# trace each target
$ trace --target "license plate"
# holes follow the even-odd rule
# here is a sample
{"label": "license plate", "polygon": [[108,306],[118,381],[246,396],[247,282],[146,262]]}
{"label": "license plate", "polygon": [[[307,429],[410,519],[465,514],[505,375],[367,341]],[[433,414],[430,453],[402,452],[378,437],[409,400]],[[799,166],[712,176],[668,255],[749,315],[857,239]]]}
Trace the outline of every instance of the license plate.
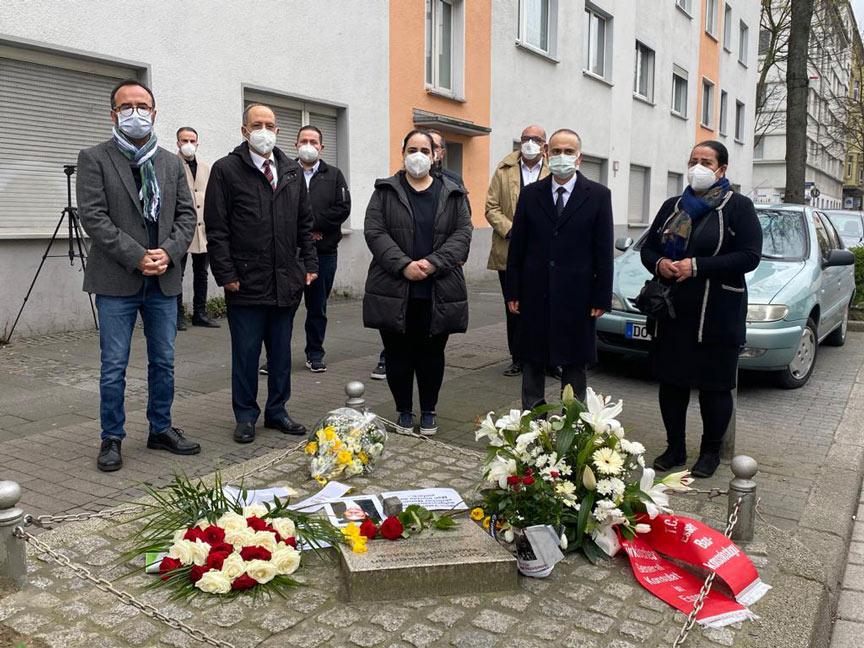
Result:
{"label": "license plate", "polygon": [[636,322],[627,322],[626,325],[625,337],[628,339],[643,340],[650,340],[651,338],[648,332],[647,325],[648,324]]}

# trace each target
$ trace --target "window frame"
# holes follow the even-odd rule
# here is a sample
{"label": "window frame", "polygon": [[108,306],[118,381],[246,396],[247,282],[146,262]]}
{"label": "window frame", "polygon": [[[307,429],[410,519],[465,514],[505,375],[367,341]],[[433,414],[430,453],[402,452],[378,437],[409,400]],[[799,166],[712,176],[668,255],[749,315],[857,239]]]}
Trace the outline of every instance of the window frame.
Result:
{"label": "window frame", "polygon": [[[717,24],[718,20],[718,12],[719,6],[716,0],[706,0],[705,31],[713,40],[718,40],[718,32],[717,34],[718,26]],[[713,5],[713,11],[710,10]],[[709,29],[709,20],[711,21],[710,25]]]}
{"label": "window frame", "polygon": [[[635,39],[634,83],[633,94],[637,98],[653,105],[654,105],[655,83],[656,59],[656,52],[642,41]],[[643,77],[643,66],[639,64],[644,61],[645,54],[647,53],[649,57],[650,70],[648,72],[648,80],[646,86],[647,90],[645,94],[640,92],[640,82]]]}
{"label": "window frame", "polygon": [[692,0],[675,0],[675,4],[677,8],[687,15],[688,17],[692,19]]}
{"label": "window frame", "polygon": [[743,144],[744,142],[744,134],[745,126],[744,122],[746,118],[746,105],[739,100],[736,100],[735,127],[735,142]]}
{"label": "window frame", "polygon": [[[585,46],[583,53],[583,73],[598,80],[611,84],[612,68],[612,42],[611,38],[613,17],[590,3],[585,2],[583,18],[587,18],[586,25],[586,31],[583,35]],[[591,38],[592,29],[591,28],[595,18],[603,22],[603,66],[602,73],[596,72],[593,68],[591,58],[594,51],[592,47],[594,43]]]}
{"label": "window frame", "polygon": [[745,67],[748,67],[749,61],[748,55],[749,43],[749,27],[743,20],[739,20],[739,32],[738,55],[738,62]]}
{"label": "window frame", "polygon": [[728,92],[721,89],[720,98],[720,111],[718,123],[718,133],[722,136],[726,137],[728,134]]}
{"label": "window frame", "polygon": [[730,53],[732,52],[732,7],[727,1],[724,8],[723,29],[723,46],[724,50]]}
{"label": "window frame", "polygon": [[[700,125],[709,130],[714,130],[714,108],[716,93],[716,84],[707,77],[702,76],[701,91],[701,98]],[[704,119],[706,115],[706,110],[710,102],[710,112],[708,116],[708,122]],[[706,102],[706,89],[708,92],[709,101]]]}
{"label": "window frame", "polygon": [[[464,0],[425,0],[429,19],[426,24],[427,38],[425,54],[431,51],[431,57],[429,76],[424,75],[425,87],[427,92],[462,102],[466,101],[464,95]],[[450,36],[450,88],[441,85],[439,63],[440,35],[437,28],[439,7],[445,4],[450,6],[451,31]]]}
{"label": "window frame", "polygon": [[548,2],[546,31],[547,39],[547,50],[532,43],[528,40],[526,32],[527,26],[527,0],[519,0],[516,46],[527,51],[555,62],[559,62],[557,45],[558,37],[558,28],[559,6],[558,0],[545,0]]}
{"label": "window frame", "polygon": [[[685,119],[689,119],[689,73],[683,68],[674,64],[672,74],[673,78],[672,83],[672,94],[670,104],[670,110],[672,114]],[[683,99],[684,103],[683,108],[683,112],[676,109],[675,101],[676,89],[676,79],[680,79],[684,85]]]}

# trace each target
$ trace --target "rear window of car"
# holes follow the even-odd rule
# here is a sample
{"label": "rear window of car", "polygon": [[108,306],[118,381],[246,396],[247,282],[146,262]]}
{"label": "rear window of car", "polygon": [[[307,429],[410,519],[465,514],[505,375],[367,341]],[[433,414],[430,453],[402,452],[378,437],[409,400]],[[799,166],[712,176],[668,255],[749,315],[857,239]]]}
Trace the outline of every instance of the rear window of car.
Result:
{"label": "rear window of car", "polygon": [[758,209],[757,214],[762,230],[763,236],[762,259],[793,261],[800,261],[805,260],[808,250],[807,230],[805,224],[803,213],[798,211],[784,210]]}

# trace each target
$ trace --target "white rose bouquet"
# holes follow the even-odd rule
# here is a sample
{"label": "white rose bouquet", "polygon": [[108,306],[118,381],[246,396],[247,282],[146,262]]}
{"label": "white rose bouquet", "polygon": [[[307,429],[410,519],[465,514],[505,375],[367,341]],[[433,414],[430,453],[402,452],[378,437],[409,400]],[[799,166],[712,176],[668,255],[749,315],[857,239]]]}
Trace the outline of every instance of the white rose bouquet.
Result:
{"label": "white rose bouquet", "polygon": [[305,449],[306,454],[310,456],[310,475],[323,486],[332,479],[349,477],[372,472],[377,462],[382,455],[388,435],[373,413],[359,411],[349,408],[339,408],[328,413],[314,428]]}

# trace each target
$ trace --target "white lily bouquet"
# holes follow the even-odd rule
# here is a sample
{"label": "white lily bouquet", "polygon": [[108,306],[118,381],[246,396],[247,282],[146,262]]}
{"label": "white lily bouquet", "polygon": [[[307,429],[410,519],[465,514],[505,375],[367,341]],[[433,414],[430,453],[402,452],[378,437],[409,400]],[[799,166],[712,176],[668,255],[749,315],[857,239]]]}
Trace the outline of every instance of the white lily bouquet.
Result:
{"label": "white lily bouquet", "polygon": [[497,420],[490,411],[476,433],[477,440],[488,438],[487,455],[484,464],[481,497],[475,517],[510,541],[522,529],[536,525],[550,525],[559,532],[561,550],[582,550],[591,561],[613,556],[620,550],[618,533],[630,540],[636,533],[650,531],[647,521],[669,511],[668,490],[687,491],[692,480],[684,470],[656,480],[654,470],[645,467],[642,444],[625,438],[625,431],[616,418],[623,409],[622,400],[612,404],[610,397],[601,395],[588,388],[585,404],[577,401],[569,385],[564,391],[561,404],[540,406],[531,411],[513,410]]}
{"label": "white lily bouquet", "polygon": [[383,453],[387,434],[376,415],[370,412],[363,412],[349,408],[339,408],[328,413],[322,420],[317,423],[305,447],[306,454],[310,456],[310,474],[321,486],[336,478],[345,478],[372,472],[377,462]]}

